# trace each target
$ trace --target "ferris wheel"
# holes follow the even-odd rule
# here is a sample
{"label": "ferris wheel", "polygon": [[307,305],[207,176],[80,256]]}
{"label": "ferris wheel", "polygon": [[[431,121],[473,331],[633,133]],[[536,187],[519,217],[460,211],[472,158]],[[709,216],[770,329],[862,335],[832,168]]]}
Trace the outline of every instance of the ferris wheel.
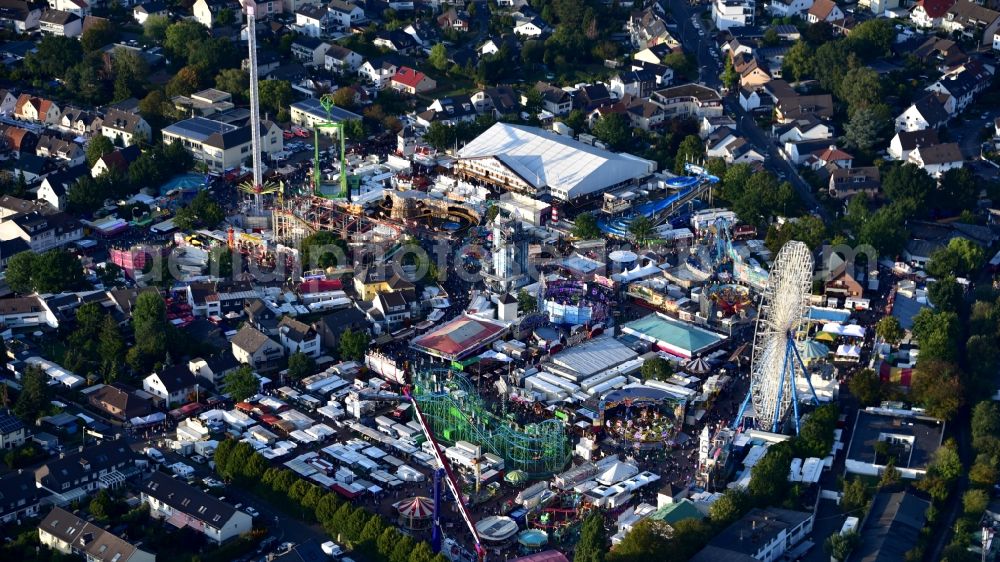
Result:
{"label": "ferris wheel", "polygon": [[795,383],[795,375],[806,377],[814,402],[818,400],[796,346],[795,339],[806,314],[813,270],[813,257],[808,247],[800,241],[789,241],[778,252],[762,295],[756,325],[751,365],[751,387],[742,404],[734,424],[738,426],[743,419],[748,404],[752,401],[757,428],[778,432],[790,405],[794,410],[795,432],[799,431],[798,399]]}

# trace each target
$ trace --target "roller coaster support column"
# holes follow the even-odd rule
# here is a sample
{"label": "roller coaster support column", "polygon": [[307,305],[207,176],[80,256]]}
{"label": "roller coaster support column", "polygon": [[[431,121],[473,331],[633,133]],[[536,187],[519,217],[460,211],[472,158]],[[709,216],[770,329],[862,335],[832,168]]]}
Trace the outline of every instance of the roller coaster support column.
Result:
{"label": "roller coaster support column", "polygon": [[431,545],[433,553],[440,553],[442,546],[442,541],[441,522],[440,518],[442,498],[442,480],[444,471],[443,468],[438,468],[433,475],[433,521]]}

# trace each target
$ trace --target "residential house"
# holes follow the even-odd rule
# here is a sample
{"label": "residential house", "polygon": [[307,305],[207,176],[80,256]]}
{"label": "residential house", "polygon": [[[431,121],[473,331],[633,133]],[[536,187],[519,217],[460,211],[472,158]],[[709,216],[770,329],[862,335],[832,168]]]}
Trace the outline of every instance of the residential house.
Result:
{"label": "residential house", "polygon": [[14,153],[25,153],[34,154],[37,144],[38,136],[30,130],[12,125],[0,125],[0,149],[10,151]]}
{"label": "residential house", "polygon": [[899,6],[899,0],[859,0],[858,5],[859,8],[867,8],[873,15],[880,16],[891,10],[896,10]]}
{"label": "residential house", "polygon": [[615,104],[623,106],[625,110],[625,114],[628,118],[632,127],[641,129],[647,131],[651,131],[661,126],[665,119],[665,114],[663,109],[658,105],[648,100],[631,96],[627,96]]}
{"label": "residential house", "polygon": [[[193,117],[165,127],[162,131],[164,143],[180,142],[196,161],[204,162],[210,172],[219,173],[251,161],[251,128],[249,123],[237,124],[222,122],[203,117]],[[269,155],[283,150],[282,131],[278,125],[270,121],[262,121],[260,129],[262,137],[260,142],[262,152]]]}
{"label": "residential house", "polygon": [[18,97],[14,93],[7,89],[0,88],[0,116],[9,116],[13,113],[17,103]]}
{"label": "residential house", "polygon": [[380,292],[375,295],[372,309],[369,313],[369,317],[373,322],[382,324],[388,330],[395,330],[411,318],[411,310],[406,298],[403,294],[396,292]]}
{"label": "residential house", "polygon": [[940,27],[943,19],[949,10],[955,2],[955,0],[918,0],[910,13],[910,19],[918,28],[935,28]]}
{"label": "residential house", "polygon": [[842,261],[830,273],[828,278],[824,283],[824,295],[828,297],[839,298],[854,298],[862,296],[864,288],[852,275],[853,265],[849,267],[848,262]]}
{"label": "residential house", "polygon": [[42,545],[67,555],[81,556],[89,562],[155,562],[155,555],[145,551],[106,530],[59,507],[54,507],[38,526],[39,541]]}
{"label": "residential house", "polygon": [[484,89],[479,91],[472,95],[470,99],[478,112],[483,113],[491,112],[497,118],[517,112],[519,106],[516,92],[508,86],[498,86]]}
{"label": "residential house", "polygon": [[910,152],[920,146],[927,146],[939,144],[938,130],[934,128],[912,131],[908,131],[902,130],[898,131],[891,141],[888,150],[888,154],[892,159],[905,161],[908,160]]}
{"label": "residential house", "polygon": [[728,164],[764,162],[764,155],[757,151],[747,139],[738,136],[727,127],[721,127],[711,134],[706,141],[706,156],[722,158]]}
{"label": "residential house", "polygon": [[75,166],[85,162],[85,152],[80,145],[72,141],[63,139],[52,135],[40,135],[35,150],[35,154],[40,157],[63,161],[70,166]]}
{"label": "residential house", "polygon": [[329,48],[329,44],[314,37],[303,36],[295,39],[291,46],[291,52],[293,56],[307,66],[322,66],[325,62],[326,53]]}
{"label": "residential house", "polygon": [[768,83],[772,78],[771,73],[767,66],[760,61],[756,56],[738,55],[733,57],[734,70],[740,75],[740,85],[745,88],[753,88]]}
{"label": "residential house", "polygon": [[343,30],[349,29],[366,21],[364,10],[356,4],[340,0],[331,0],[327,5],[331,20],[336,28]]}
{"label": "residential house", "polygon": [[319,335],[322,348],[328,351],[338,351],[340,346],[340,337],[348,328],[354,332],[367,332],[369,325],[365,314],[354,307],[348,307],[328,314],[313,323],[313,327]]}
{"label": "residential house", "polygon": [[247,319],[247,323],[263,333],[267,335],[276,335],[278,328],[278,314],[260,298],[248,299],[244,306],[244,313]]}
{"label": "residential house", "polygon": [[128,112],[115,109],[111,109],[106,113],[101,125],[101,134],[110,139],[120,146],[129,146],[136,142],[147,141],[151,139],[151,127],[142,116],[137,113]]}
{"label": "residential house", "polygon": [[58,125],[61,115],[61,111],[58,105],[50,100],[33,96],[26,94],[20,94],[15,105],[13,116],[15,119],[52,125]]}
{"label": "residential house", "polygon": [[5,171],[9,173],[11,178],[18,178],[23,177],[26,184],[30,186],[35,183],[49,171],[49,160],[30,153],[22,153],[16,160],[12,160]]}
{"label": "residential house", "polygon": [[664,45],[672,49],[679,48],[680,44],[669,32],[666,22],[654,8],[648,8],[639,12],[633,12],[626,23],[626,30],[630,36],[632,45],[638,49],[642,49],[658,45]]}
{"label": "residential house", "polygon": [[251,326],[245,324],[231,340],[231,344],[233,356],[241,363],[250,365],[257,371],[275,370],[281,365],[284,355],[282,346]]}
{"label": "residential house", "polygon": [[832,198],[841,199],[852,197],[860,192],[872,198],[878,195],[881,186],[879,169],[873,165],[854,168],[840,168],[833,170],[830,176],[828,187],[829,193]]}
{"label": "residential house", "polygon": [[321,0],[283,0],[283,12],[290,14],[297,12],[302,7],[306,5],[318,5],[322,3]]}
{"label": "residential house", "polygon": [[467,32],[469,29],[469,18],[467,14],[461,13],[453,7],[450,7],[439,15],[436,20],[439,28],[444,29],[454,29],[461,32]]}
{"label": "residential house", "polygon": [[240,5],[236,2],[232,0],[196,0],[192,7],[192,12],[194,19],[206,27],[212,29],[217,20],[219,13],[225,9],[230,9],[236,16],[241,13]]}
{"label": "residential house", "polygon": [[62,114],[59,125],[59,129],[72,134],[83,137],[88,138],[96,134],[100,134],[103,119],[95,114],[84,110],[72,108],[67,108]]}
{"label": "residential house", "polygon": [[935,36],[929,37],[911,53],[925,64],[932,65],[943,73],[952,68],[960,65],[969,58],[959,44],[952,40]]}
{"label": "residential house", "polygon": [[231,94],[214,88],[209,88],[186,96],[174,96],[171,100],[176,111],[187,115],[208,117],[212,115],[230,110],[234,108]]}
{"label": "residential house", "polygon": [[828,119],[832,118],[834,110],[833,98],[830,94],[808,95],[800,95],[796,95],[779,99],[775,106],[775,117],[781,123],[788,123],[802,119],[812,117],[822,119]]}
{"label": "residential house", "polygon": [[963,64],[946,72],[939,80],[928,86],[928,90],[949,96],[951,99],[944,105],[951,115],[964,111],[974,101],[974,96],[986,90],[992,82],[994,71],[993,66],[988,66],[978,59],[971,59]]}
{"label": "residential house", "polygon": [[287,351],[288,355],[296,353],[302,353],[314,358],[318,357],[321,353],[320,343],[321,339],[319,333],[310,325],[286,316],[280,322],[278,326],[279,341]]}
{"label": "residential house", "polygon": [[833,128],[829,123],[820,120],[814,116],[808,116],[808,117],[785,124],[781,125],[774,125],[772,128],[772,134],[776,139],[782,143],[789,142],[797,142],[807,140],[818,140],[829,139],[833,137]]}
{"label": "residential house", "polygon": [[154,372],[143,379],[143,389],[158,398],[165,407],[170,408],[188,403],[199,391],[198,384],[187,365],[175,365],[165,367],[158,372]]}
{"label": "residential house", "polygon": [[690,562],[717,562],[723,560],[737,562],[756,560],[762,562],[774,562],[782,559],[785,553],[793,549],[811,533],[814,521],[814,514],[777,508],[755,508],[714,536],[702,550],[690,558]]}
{"label": "residential house", "polygon": [[962,168],[965,160],[957,143],[943,143],[914,148],[909,154],[906,161],[919,167],[935,178],[940,178],[947,170]]}
{"label": "residential house", "polygon": [[48,175],[43,179],[37,191],[37,200],[46,202],[55,209],[62,211],[66,208],[68,193],[80,178],[90,173],[85,164],[75,166],[58,171]]}
{"label": "residential house", "polygon": [[127,173],[130,165],[142,154],[137,145],[133,145],[122,149],[117,149],[100,157],[91,169],[91,173],[92,177],[96,178],[103,174],[113,170],[118,172]]}
{"label": "residential house", "polygon": [[433,103],[429,105],[425,111],[417,114],[416,121],[419,126],[427,128],[434,122],[439,122],[452,126],[462,122],[472,122],[478,117],[478,113],[469,96],[465,95],[457,95],[452,97],[435,99]]}
{"label": "residential house", "polygon": [[830,141],[827,139],[811,140],[783,143],[782,151],[789,162],[796,165],[807,164],[809,160],[815,152],[828,148]]}
{"label": "residential house", "polygon": [[125,439],[103,441],[89,448],[82,446],[78,450],[62,453],[58,459],[50,460],[34,471],[36,485],[56,495],[59,499],[56,503],[60,505],[85,496],[102,488],[116,488],[122,485],[126,479],[139,473],[135,463],[137,457]]}
{"label": "residential house", "polygon": [[634,53],[633,60],[655,64],[662,64],[665,57],[673,53],[674,49],[668,44],[661,43],[656,45],[649,46]]}
{"label": "residential house", "polygon": [[199,378],[203,379],[216,387],[221,386],[226,375],[236,370],[240,365],[233,355],[228,349],[220,353],[206,358],[197,358],[191,359],[188,363],[188,367],[192,374]]}
{"label": "residential house", "polygon": [[261,294],[250,281],[235,280],[217,282],[199,282],[191,283],[187,286],[186,297],[188,305],[192,307],[192,313],[197,317],[223,316],[230,313],[243,313],[246,303],[254,299],[260,298]]}
{"label": "residential house", "polygon": [[731,117],[726,115],[715,117],[703,117],[699,124],[699,138],[706,139],[715,131],[722,127],[727,127],[734,130],[736,129],[736,121]]}
{"label": "residential house", "polygon": [[409,54],[415,52],[419,46],[413,37],[400,30],[379,30],[376,34],[373,44],[378,47],[382,47],[401,54]]}
{"label": "residential house", "polygon": [[48,0],[48,4],[50,9],[72,13],[80,18],[84,18],[90,14],[90,4],[85,0]]}
{"label": "residential house", "polygon": [[830,170],[836,168],[852,168],[853,156],[831,144],[823,148],[812,153],[811,158],[805,163],[816,170],[823,168]]}
{"label": "residential house", "polygon": [[0,224],[0,240],[6,241],[19,238],[25,241],[35,253],[40,253],[74,242],[82,238],[82,227],[77,220],[62,212],[47,214],[37,211],[31,211],[7,217]]}
{"label": "residential house", "polygon": [[404,28],[404,32],[411,36],[421,47],[430,48],[434,45],[440,42],[440,33],[438,28],[427,20],[418,19]]}
{"label": "residential house", "polygon": [[752,26],[754,22],[755,3],[754,0],[714,0],[712,4],[712,19],[717,29],[724,31],[737,27],[745,27]]}
{"label": "residential house", "polygon": [[88,394],[87,398],[90,405],[100,411],[118,420],[128,420],[135,417],[145,416],[152,412],[152,402],[148,398],[140,396],[124,388],[108,384],[101,387]]}
{"label": "residential house", "polygon": [[[564,90],[544,82],[537,82],[534,88],[541,94],[542,102],[542,108],[555,116],[566,115],[571,111],[573,104],[572,96]],[[527,105],[527,99],[522,95],[521,104]]]}
{"label": "residential house", "polygon": [[734,129],[729,127],[719,127],[709,134],[705,140],[706,158],[722,158],[724,154],[724,147],[730,142],[736,140],[737,135]]}
{"label": "residential house", "polygon": [[36,485],[34,474],[30,471],[19,470],[0,479],[0,524],[11,524],[37,517],[40,512],[40,499],[48,494],[43,493]]}
{"label": "residential house", "polygon": [[941,21],[941,28],[948,32],[959,32],[962,36],[979,41],[981,45],[992,45],[994,35],[1000,30],[1000,12],[975,3],[968,0],[956,0],[947,11]]}
{"label": "residential house", "polygon": [[26,428],[19,418],[8,409],[0,410],[0,449],[6,450],[16,448],[22,446],[25,442],[28,436]]}
{"label": "residential house", "polygon": [[[576,107],[586,112],[608,104],[612,102],[612,97],[607,87],[602,82],[583,86],[577,89],[574,96],[574,103]],[[650,77],[649,82],[651,87],[652,78]]]}
{"label": "residential house", "polygon": [[27,33],[39,28],[39,23],[41,11],[36,4],[30,4],[24,0],[0,0],[0,28],[11,30],[20,34]]}
{"label": "residential house", "polygon": [[339,74],[354,74],[364,61],[361,55],[351,50],[336,44],[332,44],[328,48],[324,57],[324,69],[335,72]]}
{"label": "residential house", "polygon": [[532,17],[515,22],[512,30],[515,35],[525,38],[537,38],[548,32],[548,27],[544,21],[538,17]]}
{"label": "residential house", "polygon": [[332,30],[332,18],[329,8],[325,5],[306,4],[295,11],[295,26],[299,33],[306,37],[320,38],[330,34]]}
{"label": "residential house", "polygon": [[762,88],[740,88],[738,93],[739,103],[744,111],[762,113],[772,113],[774,108],[772,98],[766,94]]}
{"label": "residential house", "polygon": [[634,60],[629,64],[632,71],[645,71],[651,73],[656,87],[661,88],[666,87],[672,84],[674,79],[674,74],[673,69],[665,65],[639,60]]}
{"label": "residential house", "polygon": [[895,120],[895,131],[917,131],[927,129],[937,129],[945,125],[950,117],[938,94],[931,94],[920,99],[913,103],[901,114]]}
{"label": "residential house", "polygon": [[0,299],[0,324],[10,329],[29,329],[36,330],[41,327],[46,326],[56,329],[59,325],[58,319],[43,299],[36,296],[21,297]]}
{"label": "residential house", "polygon": [[390,84],[395,91],[403,92],[412,95],[429,91],[436,88],[436,82],[425,74],[419,71],[406,66],[402,66],[397,69],[396,73],[391,79]]}
{"label": "residential house", "polygon": [[673,118],[689,116],[698,119],[707,116],[718,116],[723,113],[722,98],[718,91],[708,87],[696,84],[686,84],[660,90],[652,93],[650,101],[662,107],[666,118]]}
{"label": "residential house", "polygon": [[810,23],[816,23],[820,21],[831,22],[845,19],[845,14],[833,0],[815,0],[811,8],[808,10],[806,19]]}
{"label": "residential house", "polygon": [[375,59],[366,61],[359,67],[358,72],[359,77],[363,78],[367,83],[380,90],[388,86],[395,75],[397,71],[398,67],[393,61],[386,59]]}
{"label": "residential house", "polygon": [[168,12],[166,4],[163,0],[149,0],[145,2],[134,6],[132,12],[134,20],[141,25],[144,25],[147,19],[151,16],[167,16]]}
{"label": "residential house", "polygon": [[801,16],[813,7],[813,0],[772,0],[765,8],[776,18],[784,18],[794,16]]}
{"label": "residential house", "polygon": [[66,37],[79,37],[82,33],[82,19],[75,14],[59,10],[48,9],[43,12],[39,19],[39,25],[41,33],[52,35]]}
{"label": "residential house", "polygon": [[382,264],[358,268],[353,277],[353,284],[355,292],[363,302],[373,299],[377,293],[390,291],[403,292],[410,300],[414,300],[415,294],[415,286],[410,282],[394,274],[391,267],[387,265]]}
{"label": "residential house", "polygon": [[282,0],[240,0],[240,12],[245,13],[249,10],[253,10],[257,21],[265,20],[282,13],[284,4]]}
{"label": "residential house", "polygon": [[149,505],[151,517],[170,521],[176,525],[186,526],[202,533],[212,542],[220,544],[248,533],[252,530],[253,524],[251,516],[183,481],[172,478],[165,473],[157,471],[141,488],[141,497],[143,502]]}

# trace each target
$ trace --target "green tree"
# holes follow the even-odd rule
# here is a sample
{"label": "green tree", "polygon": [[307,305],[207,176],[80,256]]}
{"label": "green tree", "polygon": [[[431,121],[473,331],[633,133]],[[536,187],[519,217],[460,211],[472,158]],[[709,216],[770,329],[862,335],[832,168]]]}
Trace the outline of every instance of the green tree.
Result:
{"label": "green tree", "polygon": [[390,562],[408,562],[411,551],[414,549],[414,542],[412,538],[406,535],[402,535],[397,542],[389,558]]}
{"label": "green tree", "polygon": [[24,251],[9,258],[6,273],[6,280],[9,287],[17,293],[28,293],[32,291],[33,286],[32,277],[36,266],[38,255],[30,251]]}
{"label": "green tree", "polygon": [[415,545],[410,554],[407,562],[431,562],[434,557],[434,554],[427,542],[421,541]]}
{"label": "green tree", "polygon": [[376,550],[383,560],[388,560],[392,553],[398,540],[400,539],[400,533],[394,528],[387,525],[378,538],[376,544]]}
{"label": "green tree", "polygon": [[962,497],[963,510],[965,515],[974,518],[978,520],[986,510],[990,501],[990,496],[985,490],[979,489],[967,490]]}
{"label": "green tree", "polygon": [[579,540],[576,545],[574,560],[578,562],[604,562],[607,549],[608,541],[603,513],[597,511],[591,511],[583,522]]}
{"label": "green tree", "polygon": [[972,411],[971,428],[973,440],[973,447],[980,452],[996,453],[1000,452],[1000,405],[991,400],[985,400],[976,404]]}
{"label": "green tree", "polygon": [[818,216],[806,215],[779,225],[773,222],[769,227],[765,240],[765,244],[770,251],[777,253],[784,244],[792,240],[802,241],[811,249],[818,250],[826,238],[827,233],[826,224]]}
{"label": "green tree", "polygon": [[300,252],[303,269],[307,270],[332,268],[340,265],[342,260],[347,260],[347,246],[345,242],[330,231],[319,231],[302,239],[300,243]]}
{"label": "green tree", "polygon": [[654,232],[652,222],[646,216],[639,216],[634,219],[629,226],[629,232],[638,244],[643,244],[652,238]]}
{"label": "green tree", "polygon": [[332,520],[337,511],[343,503],[335,493],[329,492],[323,495],[316,503],[315,510],[315,515],[316,519],[320,524],[325,526],[328,521]]}
{"label": "green tree", "polygon": [[520,314],[525,315],[537,311],[537,299],[532,295],[523,289],[518,292],[517,298],[518,302],[518,307]]}
{"label": "green tree", "polygon": [[215,84],[218,89],[231,93],[236,99],[243,100],[248,99],[249,85],[249,74],[244,70],[237,68],[224,68],[219,72],[215,78]]}
{"label": "green tree", "polygon": [[878,321],[876,325],[876,335],[883,340],[892,345],[897,345],[904,337],[905,333],[898,319],[894,316],[886,316]]}
{"label": "green tree", "polygon": [[787,476],[790,469],[792,457],[792,449],[790,444],[786,442],[769,447],[767,453],[751,470],[751,478],[748,486],[748,490],[756,505],[763,506],[780,504],[787,491]]}
{"label": "green tree", "polygon": [[876,58],[882,56],[889,56],[892,52],[892,48],[895,42],[896,32],[891,21],[879,18],[874,18],[858,24],[851,32],[848,38],[854,52],[863,58]]}
{"label": "green tree", "polygon": [[799,436],[795,441],[796,455],[807,457],[818,457],[823,458],[829,454],[833,446],[835,429],[839,414],[837,406],[833,404],[826,404],[811,412],[801,425]]}
{"label": "green tree", "polygon": [[155,364],[164,361],[167,350],[167,341],[170,331],[170,326],[167,320],[164,300],[158,291],[144,291],[138,295],[132,316],[132,323],[135,336],[135,345],[129,350],[128,359],[130,366],[135,370],[141,373],[147,373]]}
{"label": "green tree", "polygon": [[191,230],[198,227],[215,228],[225,217],[224,212],[219,204],[212,199],[204,189],[197,194],[190,204],[177,210],[174,219],[175,225],[182,230]]}
{"label": "green tree", "polygon": [[119,35],[118,30],[109,20],[98,20],[92,25],[88,25],[87,29],[82,34],[80,38],[81,45],[85,53],[92,53],[101,49],[113,43],[117,40]]}
{"label": "green tree", "polygon": [[848,146],[864,151],[870,151],[881,138],[888,122],[881,117],[879,107],[862,107],[854,111],[845,127],[845,139]]}
{"label": "green tree", "polygon": [[[632,528],[607,556],[608,562],[639,562],[650,559],[655,556],[651,553],[666,553],[671,551],[674,555],[673,559],[682,560],[678,554],[672,551],[673,546],[670,541],[671,529],[664,522],[647,518],[642,520]],[[672,531],[676,534],[676,528]]]}
{"label": "green tree", "polygon": [[814,53],[811,47],[806,43],[802,41],[797,41],[788,50],[782,62],[782,75],[793,81],[798,81],[812,76],[815,68],[815,62]]}
{"label": "green tree", "polygon": [[918,340],[920,347],[918,366],[925,361],[938,361],[948,363],[954,363],[958,360],[957,351],[960,329],[958,316],[954,312],[936,311],[926,308],[921,310],[914,317],[911,332]]}
{"label": "green tree", "polygon": [[168,96],[186,96],[192,94],[200,88],[200,77],[196,68],[189,66],[185,66],[178,71],[170,80],[166,86],[166,92]]}
{"label": "green tree", "polygon": [[168,27],[165,32],[164,47],[171,54],[173,59],[187,61],[192,50],[198,48],[204,40],[208,39],[208,30],[195,20],[179,20]]}
{"label": "green tree", "polygon": [[102,368],[105,373],[106,382],[115,382],[112,380],[108,380],[114,369],[124,358],[126,350],[125,344],[120,332],[118,324],[111,315],[105,315],[103,320],[98,338],[98,353],[102,363]]}
{"label": "green tree", "polygon": [[83,59],[83,51],[81,47],[81,43],[74,38],[52,35],[45,35],[36,43],[35,50],[26,56],[24,62],[25,69],[34,77],[43,78],[63,77],[69,68]]}
{"label": "green tree", "polygon": [[972,485],[980,488],[991,489],[1000,477],[1000,471],[997,466],[997,458],[988,454],[978,454],[976,459],[969,472],[969,480]]}
{"label": "green tree", "polygon": [[739,488],[728,489],[714,502],[710,505],[709,512],[709,516],[713,524],[718,528],[723,528],[743,516],[751,508],[751,498],[745,491]]}
{"label": "green tree", "polygon": [[235,370],[226,375],[224,379],[224,387],[227,394],[235,401],[243,401],[257,393],[260,387],[260,382],[249,365],[244,364]]}
{"label": "green tree", "polygon": [[[148,121],[155,121],[163,118],[171,112],[171,108],[164,96],[162,91],[157,89],[149,92],[139,103],[139,110],[141,115]],[[133,162],[132,166],[129,167],[131,173],[131,167],[137,162]]]}
{"label": "green tree", "polygon": [[902,477],[900,472],[895,465],[895,457],[890,457],[887,462],[881,473],[879,483],[879,488],[894,487],[900,483]]}
{"label": "green tree", "polygon": [[47,376],[39,367],[31,365],[26,368],[21,379],[21,388],[14,405],[13,411],[20,418],[26,420],[35,420],[49,408],[49,400],[50,392],[47,382]]}
{"label": "green tree", "polygon": [[877,374],[871,369],[864,369],[851,376],[848,386],[850,391],[859,401],[863,407],[868,406],[880,405],[882,393],[881,386],[881,381]]}
{"label": "green tree", "polygon": [[933,305],[940,310],[951,312],[958,312],[962,304],[964,291],[961,285],[959,285],[955,278],[949,275],[931,283],[928,287],[928,297]]}
{"label": "green tree", "polygon": [[115,147],[111,140],[107,137],[102,135],[96,135],[88,141],[85,152],[88,167],[93,167],[96,162],[104,155],[114,151]]}
{"label": "green tree", "polygon": [[684,165],[690,163],[697,163],[701,161],[705,154],[705,149],[702,140],[696,135],[687,135],[681,142],[677,150],[674,163],[674,172],[680,174],[684,174]]}
{"label": "green tree", "polygon": [[724,68],[723,72],[720,78],[724,87],[729,91],[733,91],[738,87],[740,80],[740,75],[735,71],[731,58],[727,56],[725,59]]}
{"label": "green tree", "polygon": [[340,352],[342,360],[346,360],[359,361],[364,358],[368,348],[370,340],[368,333],[364,331],[355,331],[350,328],[346,328],[340,337]]}
{"label": "green tree", "polygon": [[839,562],[845,561],[850,554],[856,547],[859,541],[859,537],[856,531],[850,531],[844,534],[838,533],[831,534],[824,543],[824,551],[828,553],[833,559]]}
{"label": "green tree", "polygon": [[264,80],[259,83],[259,97],[261,106],[275,113],[287,111],[292,99],[292,90],[290,82],[283,80]]}
{"label": "green tree", "polygon": [[288,376],[293,380],[297,381],[316,373],[316,362],[312,357],[301,352],[297,352],[290,355],[288,361]]}
{"label": "green tree", "polygon": [[623,115],[617,113],[613,113],[601,117],[596,121],[593,127],[592,132],[598,139],[605,143],[614,150],[620,150],[626,147],[631,138],[631,130],[627,121]]}
{"label": "green tree", "polygon": [[573,234],[577,239],[586,240],[595,239],[601,237],[601,232],[598,226],[596,217],[591,213],[582,213],[574,219]]}
{"label": "green tree", "polygon": [[432,47],[427,61],[436,69],[440,71],[444,71],[448,69],[451,63],[449,61],[447,49],[443,43],[437,43]]}
{"label": "green tree", "polygon": [[170,20],[168,16],[164,15],[149,15],[143,24],[143,35],[148,39],[157,43],[161,43],[165,40],[167,30],[170,25]]}
{"label": "green tree", "polygon": [[933,252],[926,268],[928,273],[934,277],[941,278],[951,275],[958,276],[966,276],[982,267],[985,259],[985,253],[981,246],[965,238],[957,237],[949,241],[948,245]]}
{"label": "green tree", "polygon": [[873,69],[863,66],[850,69],[845,73],[837,93],[839,97],[848,107],[848,114],[852,116],[861,109],[872,108],[881,102],[884,96],[880,79],[878,73]]}
{"label": "green tree", "polygon": [[96,518],[100,520],[108,520],[115,512],[115,502],[106,489],[100,489],[88,505],[88,511]]}
{"label": "green tree", "polygon": [[952,168],[944,173],[940,180],[940,188],[932,193],[932,205],[943,214],[956,215],[974,207],[982,190],[982,184],[970,168]]}
{"label": "green tree", "polygon": [[888,172],[883,175],[882,188],[886,196],[893,202],[908,201],[917,209],[924,208],[929,200],[931,194],[935,187],[934,181],[925,171],[913,164],[907,163],[902,165],[892,166]]}
{"label": "green tree", "polygon": [[644,361],[641,367],[641,373],[644,380],[657,380],[662,381],[667,379],[673,374],[673,370],[669,362],[660,357],[655,357],[648,360]]}
{"label": "green tree", "polygon": [[864,483],[858,476],[846,482],[845,481],[840,504],[843,513],[861,517],[861,510],[867,506],[868,502],[868,491]]}
{"label": "green tree", "polygon": [[911,387],[911,396],[915,402],[924,407],[929,415],[949,421],[957,412],[963,402],[963,386],[956,367],[952,364],[934,360],[925,361],[921,360],[912,378]]}
{"label": "green tree", "polygon": [[909,235],[904,223],[905,217],[898,205],[889,205],[879,209],[862,224],[858,236],[858,241],[862,244],[866,244],[875,248],[881,255],[896,256],[902,249]]}

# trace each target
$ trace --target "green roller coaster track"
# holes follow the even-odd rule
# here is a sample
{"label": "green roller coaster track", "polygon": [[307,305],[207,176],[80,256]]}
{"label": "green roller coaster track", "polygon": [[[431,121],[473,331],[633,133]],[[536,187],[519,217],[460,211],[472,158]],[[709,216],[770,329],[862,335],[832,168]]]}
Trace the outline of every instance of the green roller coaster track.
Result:
{"label": "green roller coaster track", "polygon": [[512,421],[493,413],[485,404],[471,383],[464,375],[447,368],[433,368],[419,371],[414,374],[415,397],[434,434],[439,441],[452,444],[460,440],[480,445],[484,452],[490,452],[504,458],[506,471],[521,470],[534,478],[541,478],[563,471],[571,459],[570,442],[564,425],[560,420],[552,419],[519,427]]}

